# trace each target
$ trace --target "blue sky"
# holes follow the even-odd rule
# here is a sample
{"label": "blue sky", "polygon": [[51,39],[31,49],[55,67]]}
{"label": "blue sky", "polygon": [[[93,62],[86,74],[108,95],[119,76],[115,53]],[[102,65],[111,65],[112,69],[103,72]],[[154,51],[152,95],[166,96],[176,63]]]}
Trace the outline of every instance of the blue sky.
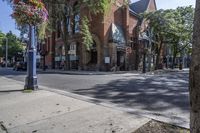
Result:
{"label": "blue sky", "polygon": [[11,7],[5,2],[4,2],[1,0],[0,1],[0,30],[4,32],[2,33],[8,33],[6,32],[12,31],[14,34],[19,35],[20,32],[17,30],[16,29],[15,21],[12,19],[10,15],[11,15],[12,11]]}
{"label": "blue sky", "polygon": [[[10,31],[11,31],[15,34],[19,36],[19,33],[21,33],[17,30],[16,29],[15,21],[10,17],[10,15],[12,12],[12,11],[11,7],[8,6],[6,2],[2,2],[2,0],[0,0],[0,30],[4,32],[5,33],[6,33]],[[157,8],[160,9],[162,8],[165,9],[175,8],[179,6],[195,5],[195,0],[167,0],[169,1],[165,0],[156,0]]]}
{"label": "blue sky", "polygon": [[157,8],[160,9],[160,8],[165,9],[169,9],[173,8],[174,9],[179,6],[182,6],[193,5],[194,8],[195,4],[195,1],[197,0],[156,0]]}

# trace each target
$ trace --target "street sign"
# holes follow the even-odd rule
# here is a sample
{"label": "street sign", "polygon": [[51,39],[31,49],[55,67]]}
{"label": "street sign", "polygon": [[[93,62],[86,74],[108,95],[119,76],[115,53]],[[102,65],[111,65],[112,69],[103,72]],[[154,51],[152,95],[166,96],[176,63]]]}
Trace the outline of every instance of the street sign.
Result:
{"label": "street sign", "polygon": [[110,62],[110,57],[105,57],[105,64],[109,64]]}

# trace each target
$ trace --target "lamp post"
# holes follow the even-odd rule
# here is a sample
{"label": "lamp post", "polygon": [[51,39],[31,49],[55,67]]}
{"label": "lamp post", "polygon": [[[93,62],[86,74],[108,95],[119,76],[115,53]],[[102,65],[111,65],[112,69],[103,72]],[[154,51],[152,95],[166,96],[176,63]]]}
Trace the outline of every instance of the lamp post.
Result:
{"label": "lamp post", "polygon": [[7,69],[8,57],[8,39],[9,38],[5,37],[6,41],[6,61],[5,66]]}
{"label": "lamp post", "polygon": [[36,41],[35,34],[36,34],[35,30],[35,26],[29,26],[29,41],[27,50],[28,55],[27,60],[27,75],[24,88],[26,90],[36,90],[38,87],[37,81],[36,68]]}

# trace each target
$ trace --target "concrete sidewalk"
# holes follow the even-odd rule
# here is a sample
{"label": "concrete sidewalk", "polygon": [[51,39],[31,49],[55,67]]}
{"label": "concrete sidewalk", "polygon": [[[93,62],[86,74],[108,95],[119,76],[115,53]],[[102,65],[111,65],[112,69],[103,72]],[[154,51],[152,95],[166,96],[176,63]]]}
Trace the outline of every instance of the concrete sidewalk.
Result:
{"label": "concrete sidewalk", "polygon": [[56,73],[61,74],[76,75],[103,75],[118,74],[123,74],[130,73],[137,74],[141,74],[141,72],[135,71],[117,71],[113,72],[109,71],[108,72],[102,71],[84,71],[80,70],[82,71],[76,70],[64,70],[50,69],[46,69],[45,71],[41,69],[37,69],[37,72],[44,73]]}
{"label": "concrete sidewalk", "polygon": [[54,73],[61,74],[76,75],[104,75],[119,74],[133,74],[137,75],[142,74],[152,75],[156,74],[160,74],[172,72],[182,71],[189,70],[187,69],[180,70],[178,69],[164,69],[152,71],[144,73],[143,73],[140,71],[118,71],[112,72],[108,71],[110,72],[98,71],[77,71],[79,70],[75,71],[76,70],[72,71],[74,70],[69,71],[68,69],[68,71],[64,70],[50,69],[46,69],[45,71],[41,69],[37,69],[37,72],[42,73]]}
{"label": "concrete sidewalk", "polygon": [[24,93],[21,91],[15,91],[23,89],[23,83],[19,82],[13,80],[0,77],[0,127],[0,133],[131,133],[149,121],[150,119],[139,116],[138,115],[130,114],[117,110],[80,100],[44,90],[40,90],[29,93]]}

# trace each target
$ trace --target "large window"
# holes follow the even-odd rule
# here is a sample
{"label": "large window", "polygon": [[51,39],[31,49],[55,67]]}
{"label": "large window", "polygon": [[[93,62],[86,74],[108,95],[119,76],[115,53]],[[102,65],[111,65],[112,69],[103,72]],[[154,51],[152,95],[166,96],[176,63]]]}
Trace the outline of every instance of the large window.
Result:
{"label": "large window", "polygon": [[79,24],[80,20],[80,18],[79,14],[76,14],[74,18],[74,33],[78,33],[80,30]]}
{"label": "large window", "polygon": [[74,6],[73,7],[74,16],[74,20],[73,33],[77,33],[80,32],[80,8],[78,4],[78,2],[75,2]]}
{"label": "large window", "polygon": [[67,20],[66,24],[68,33],[72,32],[71,31],[71,23],[70,16],[67,16],[66,20],[67,18]]}

